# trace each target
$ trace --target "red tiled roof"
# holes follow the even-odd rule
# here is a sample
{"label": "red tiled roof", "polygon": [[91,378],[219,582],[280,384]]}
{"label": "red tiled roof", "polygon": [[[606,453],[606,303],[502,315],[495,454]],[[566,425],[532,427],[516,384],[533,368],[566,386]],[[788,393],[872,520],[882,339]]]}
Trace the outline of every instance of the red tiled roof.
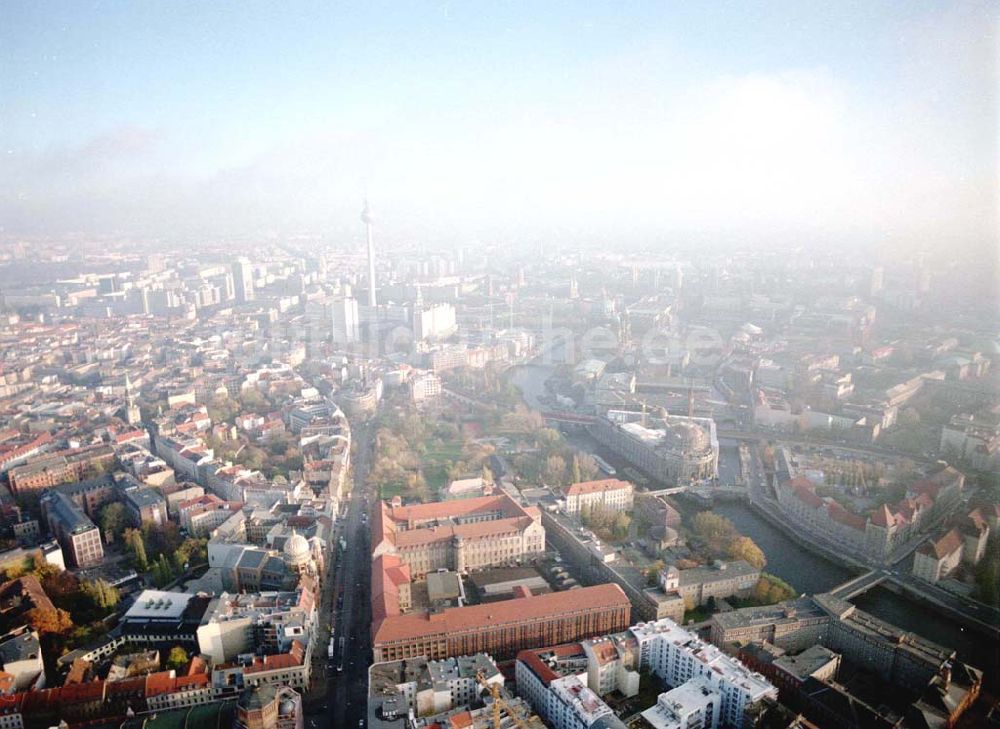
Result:
{"label": "red tiled roof", "polygon": [[270,654],[263,657],[263,659],[255,657],[251,666],[245,668],[245,673],[254,673],[292,668],[302,665],[303,653],[301,644],[297,641],[293,641],[291,650],[287,653],[275,654]]}
{"label": "red tiled roof", "polygon": [[410,575],[408,566],[404,564],[399,556],[388,554],[377,557],[373,563],[371,588],[372,594],[373,625],[377,627],[387,616],[400,614],[398,590],[399,586],[409,581]]}
{"label": "red tiled roof", "polygon": [[450,524],[406,530],[396,533],[394,541],[397,547],[401,548],[448,540],[456,537],[472,540],[488,538],[503,534],[520,532],[531,523],[532,519],[524,517],[512,517],[500,519],[462,524]]}
{"label": "red tiled roof", "polygon": [[32,608],[37,607],[54,611],[55,607],[45,592],[38,578],[33,575],[26,575],[20,578],[8,581],[0,585],[0,610],[2,610],[16,598],[20,598],[20,603],[18,609],[20,613],[26,612]]}
{"label": "red tiled roof", "polygon": [[[402,506],[392,506],[382,501],[371,519],[372,550],[377,553],[380,545],[388,543],[401,548],[432,543],[459,537],[466,539],[481,539],[499,534],[520,532],[533,521],[540,519],[540,512],[534,507],[522,507],[505,494],[459,500]],[[497,519],[467,523],[454,523],[449,520],[454,518],[483,512],[500,512],[503,516]],[[440,519],[443,524],[435,524]]]}
{"label": "red tiled roof", "polygon": [[147,697],[155,696],[171,692],[174,687],[175,679],[171,677],[169,672],[158,672],[146,676],[145,693]]}
{"label": "red tiled roof", "polygon": [[589,610],[623,608],[627,610],[630,606],[628,598],[618,585],[609,583],[574,590],[549,593],[532,597],[456,608],[447,608],[436,614],[427,613],[391,616],[383,620],[376,630],[375,641],[379,643],[474,630],[486,626],[494,626],[555,617]]}
{"label": "red tiled roof", "polygon": [[551,682],[559,677],[557,673],[543,661],[537,653],[533,650],[522,650],[517,656],[518,661],[524,663],[538,678],[547,687]]}
{"label": "red tiled roof", "polygon": [[612,478],[599,480],[575,483],[566,488],[566,496],[589,494],[599,492],[626,489],[632,489],[632,484],[622,480]]}
{"label": "red tiled roof", "polygon": [[391,583],[397,586],[410,582],[410,578],[409,567],[404,564],[403,565],[395,566],[389,568],[385,570],[385,574]]}
{"label": "red tiled roof", "polygon": [[25,454],[29,453],[33,450],[51,442],[53,438],[48,432],[44,432],[31,441],[23,445],[15,447],[0,455],[0,464],[4,463],[8,461],[15,460]]}
{"label": "red tiled roof", "polygon": [[208,493],[201,496],[186,500],[178,504],[178,509],[182,510],[202,504],[207,505],[223,503],[223,500],[219,497],[213,494]]}
{"label": "red tiled roof", "polygon": [[980,530],[984,527],[988,526],[986,519],[984,517],[980,508],[974,508],[967,514],[967,518],[976,528]]}
{"label": "red tiled roof", "polygon": [[105,687],[106,696],[110,697],[125,694],[133,694],[142,695],[145,684],[145,675],[112,681],[107,681]]}
{"label": "red tiled roof", "polygon": [[887,527],[891,524],[895,524],[895,519],[893,515],[890,511],[887,505],[883,504],[882,506],[875,509],[871,515],[871,522],[876,525],[882,527]]}
{"label": "red tiled roof", "polygon": [[827,504],[827,510],[831,519],[847,526],[860,531],[864,531],[866,524],[866,519],[849,511],[835,501],[832,501]]}
{"label": "red tiled roof", "polygon": [[388,507],[388,515],[395,522],[419,522],[456,517],[475,513],[501,510],[506,514],[511,515],[520,514],[523,510],[510,497],[504,494],[427,503]]}
{"label": "red tiled roof", "polygon": [[73,661],[64,683],[65,684],[82,683],[92,663],[81,658],[78,658]]}
{"label": "red tiled roof", "polygon": [[558,657],[564,657],[582,655],[583,651],[581,643],[569,643],[537,649],[527,649],[520,651],[517,655],[517,660],[527,665],[536,675],[543,684],[547,686],[554,680],[559,678],[559,674],[552,669],[540,656],[541,653],[551,653]]}
{"label": "red tiled roof", "polygon": [[117,434],[115,437],[115,443],[122,444],[132,440],[142,439],[149,436],[145,430],[137,429]]}
{"label": "red tiled roof", "polygon": [[210,678],[207,672],[190,675],[177,677],[175,685],[177,690],[187,690],[209,686]]}
{"label": "red tiled roof", "polygon": [[963,474],[950,466],[947,467],[936,473],[924,479],[918,481],[913,484],[910,490],[918,494],[926,494],[933,499],[937,497],[940,491],[954,483],[963,479]]}
{"label": "red tiled roof", "polygon": [[941,560],[952,554],[957,550],[961,550],[963,541],[961,536],[958,530],[953,528],[936,540],[928,541],[925,553],[933,555],[936,559]]}
{"label": "red tiled roof", "polygon": [[603,640],[592,643],[592,647],[594,654],[597,659],[599,664],[604,665],[617,659],[618,653],[613,643],[609,640]]}
{"label": "red tiled roof", "polygon": [[813,483],[807,477],[801,476],[797,476],[787,481],[785,485],[793,490],[800,487],[812,490],[814,487]]}
{"label": "red tiled roof", "polygon": [[815,493],[815,488],[809,480],[801,477],[798,477],[788,482],[788,486],[799,500],[814,509],[822,507],[824,503],[823,499]]}

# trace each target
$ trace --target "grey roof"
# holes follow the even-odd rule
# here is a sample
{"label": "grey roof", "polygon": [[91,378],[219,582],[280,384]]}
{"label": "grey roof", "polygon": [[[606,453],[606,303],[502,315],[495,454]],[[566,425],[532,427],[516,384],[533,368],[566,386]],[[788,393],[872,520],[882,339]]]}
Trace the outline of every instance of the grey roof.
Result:
{"label": "grey roof", "polygon": [[288,566],[281,557],[274,555],[270,555],[267,559],[264,571],[273,574],[280,574],[289,572]]}
{"label": "grey roof", "polygon": [[835,659],[839,654],[821,645],[816,643],[797,655],[783,655],[773,660],[773,665],[802,681],[809,677]]}
{"label": "grey roof", "polygon": [[727,562],[722,562],[717,565],[703,566],[679,571],[679,586],[710,583],[760,573],[759,569],[755,568],[744,560],[735,560]]}
{"label": "grey roof", "polygon": [[426,582],[429,598],[432,600],[445,599],[452,599],[458,597],[461,593],[461,587],[459,578],[457,574],[453,572],[433,572],[426,575]]}
{"label": "grey roof", "polygon": [[805,618],[820,618],[830,615],[812,597],[803,597],[767,606],[743,608],[713,615],[712,619],[725,628],[738,628],[752,625],[779,624]]}
{"label": "grey roof", "polygon": [[243,569],[255,569],[259,567],[268,556],[268,552],[260,549],[248,548],[241,553],[237,566]]}
{"label": "grey roof", "polygon": [[158,505],[163,503],[163,499],[159,492],[152,488],[144,487],[146,488],[139,488],[131,489],[125,492],[125,498],[130,502],[138,509]]}
{"label": "grey roof", "polygon": [[41,647],[37,633],[29,630],[11,631],[0,637],[0,664],[4,665],[24,660],[40,657],[41,653]]}
{"label": "grey roof", "polygon": [[63,484],[54,487],[54,490],[71,496],[76,494],[83,493],[100,488],[109,488],[114,486],[116,482],[114,476],[110,474],[106,474],[101,476],[81,481]]}
{"label": "grey roof", "polygon": [[46,512],[59,522],[65,531],[75,534],[98,528],[93,522],[73,500],[66,493],[56,490],[49,490],[43,497],[43,502],[46,506]]}
{"label": "grey roof", "polygon": [[276,688],[268,684],[263,684],[256,687],[247,689],[242,693],[239,699],[239,705],[247,709],[260,709],[274,701],[276,694]]}

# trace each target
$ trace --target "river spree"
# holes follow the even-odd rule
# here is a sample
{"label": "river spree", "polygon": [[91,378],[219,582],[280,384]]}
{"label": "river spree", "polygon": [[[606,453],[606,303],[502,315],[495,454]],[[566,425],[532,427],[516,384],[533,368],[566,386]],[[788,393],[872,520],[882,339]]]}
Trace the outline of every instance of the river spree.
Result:
{"label": "river spree", "polygon": [[[813,594],[827,591],[849,579],[854,573],[848,569],[804,549],[779,529],[752,511],[748,506],[738,503],[724,503],[715,506],[712,511],[729,519],[741,533],[752,538],[763,551],[767,559],[766,570],[787,582],[801,593]],[[858,607],[886,621],[957,651],[961,659],[984,670],[985,674],[994,681],[1000,679],[1000,651],[997,644],[962,628],[947,618],[920,604],[882,588],[877,588],[852,600]],[[554,369],[550,366],[529,365],[512,368],[511,381],[520,388],[525,401],[532,407],[539,408],[538,396],[545,393],[544,384]],[[689,502],[680,502],[681,511],[698,510]]]}
{"label": "river spree", "polygon": [[786,581],[801,593],[813,594],[827,591],[851,578],[854,573],[846,568],[839,566],[805,550],[746,506],[738,503],[717,504],[713,511],[733,522],[739,532],[752,538],[767,556],[767,571]]}
{"label": "river spree", "polygon": [[[804,549],[769,522],[760,517],[747,506],[735,502],[716,505],[711,511],[729,519],[741,533],[752,538],[764,552],[767,559],[766,570],[787,582],[802,593],[812,594],[829,590],[850,578],[852,572]],[[878,587],[852,600],[859,608],[899,627],[913,632],[944,646],[956,649],[961,659],[984,670],[987,677],[997,678],[1000,674],[1000,657],[997,644],[957,625],[953,621],[922,605],[883,588]]]}

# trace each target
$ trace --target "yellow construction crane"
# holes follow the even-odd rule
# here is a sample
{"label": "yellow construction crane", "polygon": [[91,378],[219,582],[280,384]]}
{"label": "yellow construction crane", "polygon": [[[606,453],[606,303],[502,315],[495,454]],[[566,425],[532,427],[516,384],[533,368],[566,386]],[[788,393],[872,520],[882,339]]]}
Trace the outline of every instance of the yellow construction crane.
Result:
{"label": "yellow construction crane", "polygon": [[507,715],[518,729],[539,729],[544,727],[543,723],[534,715],[523,718],[507,704],[501,693],[500,684],[489,682],[483,672],[479,671],[476,675],[476,680],[492,696],[492,729],[502,729],[502,720],[501,711]]}

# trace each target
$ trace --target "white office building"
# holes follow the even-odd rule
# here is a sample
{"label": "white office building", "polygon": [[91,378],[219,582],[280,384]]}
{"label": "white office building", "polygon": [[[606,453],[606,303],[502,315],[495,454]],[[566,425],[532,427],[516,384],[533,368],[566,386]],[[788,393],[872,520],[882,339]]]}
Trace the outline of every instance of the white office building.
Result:
{"label": "white office building", "polygon": [[331,329],[333,342],[337,344],[347,344],[361,341],[359,308],[357,300],[351,296],[335,297],[329,303]]}

